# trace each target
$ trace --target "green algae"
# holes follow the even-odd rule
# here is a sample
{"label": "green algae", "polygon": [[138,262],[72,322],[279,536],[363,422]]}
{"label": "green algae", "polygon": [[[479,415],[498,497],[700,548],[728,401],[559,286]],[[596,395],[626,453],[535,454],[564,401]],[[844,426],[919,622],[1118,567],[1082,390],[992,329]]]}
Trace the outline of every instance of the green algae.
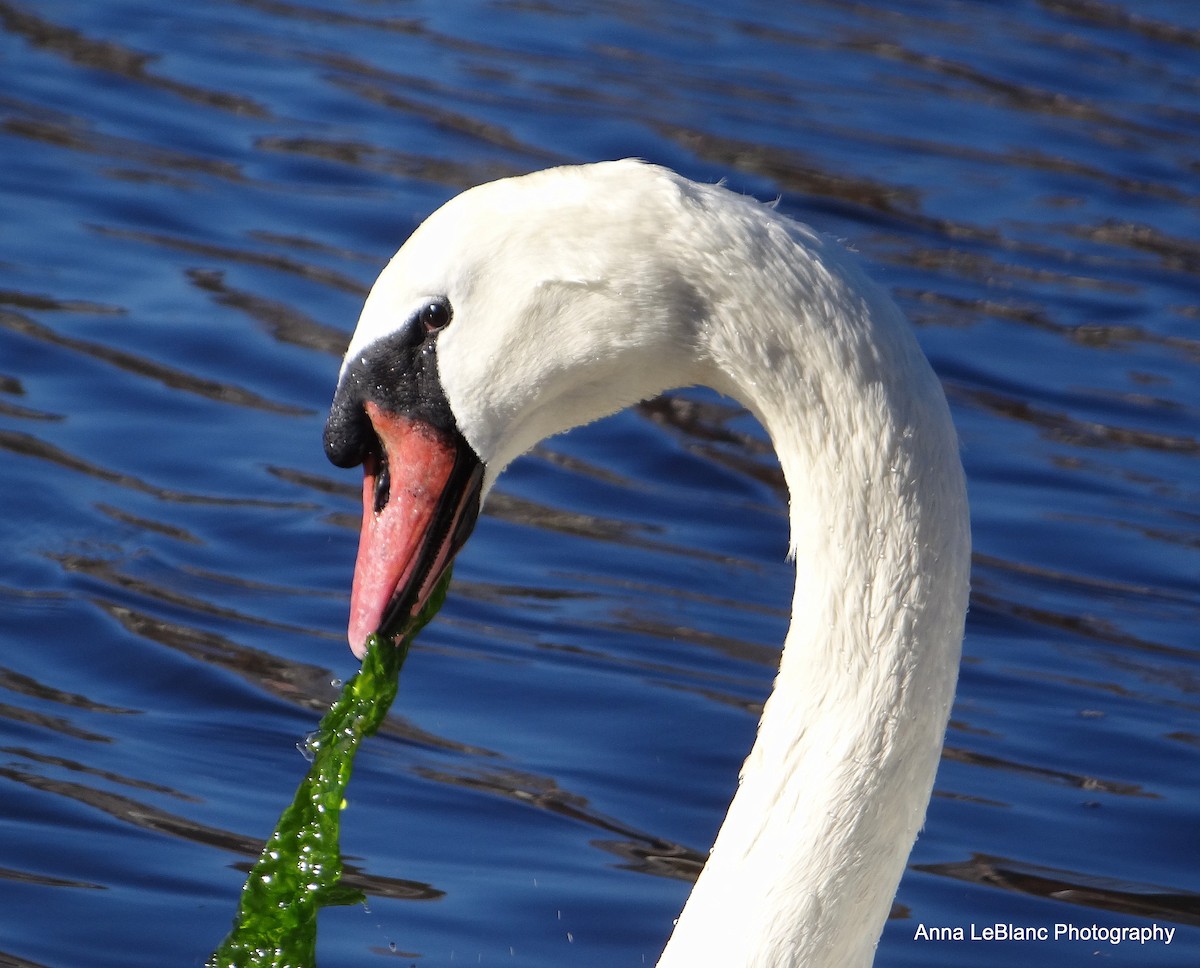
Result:
{"label": "green algae", "polygon": [[414,637],[441,607],[450,578],[448,570],[419,616],[412,621],[396,645],[392,637],[371,636],[361,670],[344,685],[341,693],[306,744],[313,757],[309,770],[245,881],[232,931],[205,964],[207,968],[316,968],[317,912],[323,907],[354,904],[366,900],[362,892],[341,883],[340,820],[355,755],[363,738],[374,734],[385,718],[398,689],[398,675]]}

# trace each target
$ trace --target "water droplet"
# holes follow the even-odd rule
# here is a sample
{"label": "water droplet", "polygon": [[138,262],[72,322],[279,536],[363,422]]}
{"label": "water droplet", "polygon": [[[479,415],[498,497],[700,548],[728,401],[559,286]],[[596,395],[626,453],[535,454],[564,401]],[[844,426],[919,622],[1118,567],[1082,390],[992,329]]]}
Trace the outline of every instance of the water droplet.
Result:
{"label": "water droplet", "polygon": [[296,748],[306,760],[310,763],[314,762],[316,749],[319,749],[319,742],[316,731],[308,733],[303,741],[297,743]]}

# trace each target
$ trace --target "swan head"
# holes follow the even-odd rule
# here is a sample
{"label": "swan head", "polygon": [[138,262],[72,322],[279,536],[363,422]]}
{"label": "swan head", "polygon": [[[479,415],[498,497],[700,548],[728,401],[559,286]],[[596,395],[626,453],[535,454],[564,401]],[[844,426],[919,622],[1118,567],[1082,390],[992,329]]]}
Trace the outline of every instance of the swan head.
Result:
{"label": "swan head", "polygon": [[614,162],[550,170],[478,186],[452,199],[421,224],[382,272],[369,295],[347,351],[325,431],[326,453],[338,467],[364,466],[363,523],[351,602],[349,644],[360,657],[371,632],[403,623],[420,608],[472,529],[482,498],[505,465],[544,438],[603,416],[671,387],[700,382],[693,340],[706,312],[702,298],[670,248],[691,234],[680,222],[697,187],[670,172],[636,162]]}

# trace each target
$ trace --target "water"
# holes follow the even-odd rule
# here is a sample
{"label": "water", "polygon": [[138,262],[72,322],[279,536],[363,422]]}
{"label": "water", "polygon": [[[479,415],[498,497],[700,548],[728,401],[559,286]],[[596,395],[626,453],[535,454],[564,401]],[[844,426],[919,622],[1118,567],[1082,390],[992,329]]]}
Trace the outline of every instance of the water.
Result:
{"label": "water", "polygon": [[[470,183],[557,163],[637,155],[766,199],[852,245],[905,307],[946,386],[965,447],[977,553],[960,691],[932,806],[879,951],[879,965],[1195,965],[1200,959],[1200,577],[1197,185],[1200,13],[1184,0],[775,4],[230,0],[172,7],[139,0],[0,2],[0,494],[0,616],[0,963],[58,968],[199,965],[226,932],[245,870],[307,766],[296,748],[355,665],[342,639],[357,517],[357,478],[325,463],[319,436],[340,353],[374,273],[426,212]],[[361,755],[344,824],[348,868],[371,902],[322,915],[321,965],[652,965],[721,817],[773,675],[791,584],[779,474],[758,426],[712,394],[686,391],[548,443],[509,471],[460,562],[449,604],[411,655],[391,720]],[[923,942],[917,927],[999,923],[1175,927],[1173,944]]]}

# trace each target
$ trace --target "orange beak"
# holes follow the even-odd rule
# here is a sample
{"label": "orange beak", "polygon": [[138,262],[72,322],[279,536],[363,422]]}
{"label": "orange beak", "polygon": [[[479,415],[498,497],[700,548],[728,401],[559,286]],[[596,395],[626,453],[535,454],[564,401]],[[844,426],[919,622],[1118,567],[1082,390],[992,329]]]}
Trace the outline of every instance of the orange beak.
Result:
{"label": "orange beak", "polygon": [[418,614],[444,572],[472,530],[478,514],[483,466],[461,435],[441,430],[420,419],[388,412],[370,401],[364,406],[380,447],[363,460],[363,518],[352,590],[348,635],[351,648],[360,659],[365,654],[367,638],[374,632],[395,636],[402,635],[411,618]]}

